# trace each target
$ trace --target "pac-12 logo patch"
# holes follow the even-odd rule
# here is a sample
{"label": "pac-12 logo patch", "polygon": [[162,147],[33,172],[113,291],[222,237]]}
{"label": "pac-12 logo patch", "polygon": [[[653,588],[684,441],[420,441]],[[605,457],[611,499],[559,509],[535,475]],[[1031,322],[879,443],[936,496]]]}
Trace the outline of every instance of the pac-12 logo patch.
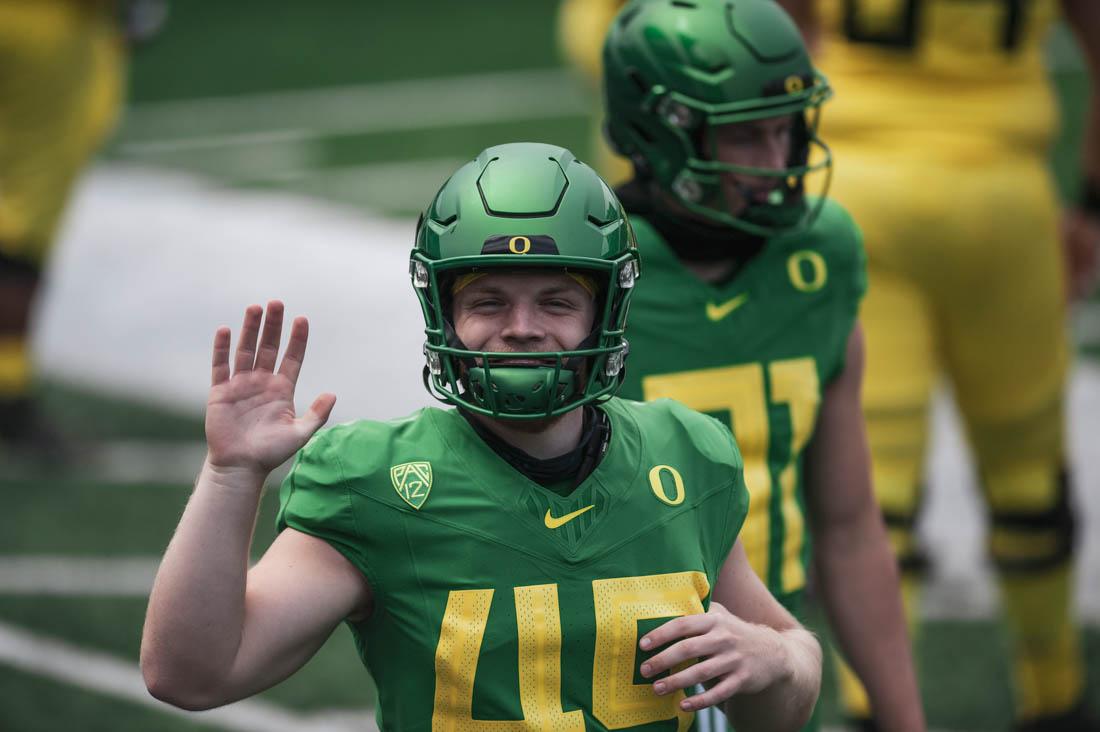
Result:
{"label": "pac-12 logo patch", "polygon": [[392,466],[390,472],[392,483],[397,493],[404,501],[417,510],[423,505],[429,495],[432,483],[432,469],[430,463],[425,461],[403,463]]}

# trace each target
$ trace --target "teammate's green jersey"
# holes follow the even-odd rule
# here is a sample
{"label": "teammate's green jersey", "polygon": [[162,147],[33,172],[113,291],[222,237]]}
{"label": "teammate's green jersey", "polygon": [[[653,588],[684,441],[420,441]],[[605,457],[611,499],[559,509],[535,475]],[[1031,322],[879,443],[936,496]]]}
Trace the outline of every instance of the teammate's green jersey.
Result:
{"label": "teammate's green jersey", "polygon": [[631,216],[643,266],[629,314],[630,351],[622,396],[637,399],[672,398],[731,425],[744,458],[744,473],[753,502],[741,536],[752,566],[777,597],[803,588],[809,547],[805,530],[802,472],[802,453],[813,434],[824,387],[843,370],[846,346],[866,283],[861,233],[843,208],[829,200],[811,228],[799,234],[772,238],[729,282],[716,287],[704,283],[686,269],[654,227],[640,216]]}
{"label": "teammate's green jersey", "polygon": [[677,708],[683,694],[658,697],[640,673],[639,637],[671,617],[705,611],[720,568],[736,539],[748,507],[740,454],[726,427],[669,400],[646,404],[614,399],[602,405],[611,423],[610,443],[600,465],[565,498],[527,479],[494,452],[458,412],[427,408],[408,418],[387,423],[361,422],[322,431],[303,449],[282,488],[278,523],[325,539],[365,575],[375,597],[372,617],[351,625],[361,657],[377,684],[383,730],[509,731],[689,730],[694,716]]}

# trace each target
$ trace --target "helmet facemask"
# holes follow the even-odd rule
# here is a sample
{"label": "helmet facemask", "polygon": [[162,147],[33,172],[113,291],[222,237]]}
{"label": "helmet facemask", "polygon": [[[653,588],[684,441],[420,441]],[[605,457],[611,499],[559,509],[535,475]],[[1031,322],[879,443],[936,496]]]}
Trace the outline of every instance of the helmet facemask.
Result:
{"label": "helmet facemask", "polygon": [[[623,336],[629,299],[639,269],[633,255],[600,270],[576,267],[560,270],[585,275],[597,283],[595,314],[591,330],[581,343],[571,349],[527,352],[472,350],[461,341],[453,326],[450,285],[458,274],[471,272],[516,271],[514,257],[496,267],[486,266],[488,257],[479,257],[478,268],[443,267],[418,259],[415,254],[411,266],[414,283],[428,322],[440,323],[440,328],[426,328],[424,379],[430,393],[440,399],[479,414],[501,419],[525,420],[554,418],[585,404],[606,400],[616,392],[624,375],[623,367],[628,346]],[[561,268],[561,257],[546,264]],[[535,364],[514,364],[518,360],[539,361]],[[524,270],[545,271],[549,269],[526,266]],[[532,256],[525,264],[538,264]]]}
{"label": "helmet facemask", "polygon": [[[753,107],[742,103],[709,105],[674,92],[661,93],[661,87],[654,87],[651,100],[658,122],[682,147],[683,165],[665,186],[676,202],[693,214],[712,223],[729,226],[754,236],[770,237],[799,230],[809,225],[819,213],[831,182],[832,154],[817,134],[821,105],[831,93],[825,83],[824,89],[816,91],[812,88],[779,98],[769,104],[761,104],[762,100],[753,100]],[[723,126],[788,115],[793,119],[791,146],[785,166],[777,168],[754,167],[723,161],[719,151],[718,132]],[[742,190],[743,205],[736,206],[725,189],[731,177],[737,180],[752,179],[777,181],[765,201],[755,201],[752,185],[734,182],[732,186]]]}

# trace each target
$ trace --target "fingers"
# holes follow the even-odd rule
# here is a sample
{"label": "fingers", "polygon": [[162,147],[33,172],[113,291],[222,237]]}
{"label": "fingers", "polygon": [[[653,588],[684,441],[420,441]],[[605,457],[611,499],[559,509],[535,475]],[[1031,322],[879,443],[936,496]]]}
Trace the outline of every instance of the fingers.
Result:
{"label": "fingers", "polygon": [[674,667],[684,662],[704,657],[711,650],[705,636],[699,635],[680,640],[643,663],[640,670],[643,676],[649,678]]}
{"label": "fingers", "polygon": [[653,685],[656,693],[661,695],[682,689],[687,689],[697,684],[705,683],[710,680],[716,678],[729,671],[727,660],[710,658],[691,665],[665,678],[656,680]]}
{"label": "fingers", "polygon": [[680,702],[680,708],[686,711],[697,711],[704,708],[720,704],[736,694],[741,687],[743,680],[742,676],[735,673],[727,676],[712,687],[698,694],[687,697]]}
{"label": "fingers", "polygon": [[692,635],[698,635],[707,631],[713,624],[713,618],[706,614],[694,614],[680,617],[670,620],[647,634],[640,639],[639,645],[642,650],[648,650],[661,647],[677,639]]}
{"label": "fingers", "polygon": [[250,305],[246,310],[234,362],[233,373],[253,370],[257,341],[263,310],[259,305]]}
{"label": "fingers", "polygon": [[258,371],[274,371],[279,349],[284,311],[283,303],[277,300],[273,300],[268,303],[262,334],[260,338],[254,369]]}
{"label": "fingers", "polygon": [[298,420],[304,435],[311,435],[327,422],[336,401],[336,396],[331,393],[324,393],[317,397],[304,415]]}
{"label": "fingers", "polygon": [[217,328],[214,339],[212,365],[212,387],[227,381],[230,377],[229,358],[231,333],[228,327]]}
{"label": "fingers", "polygon": [[298,317],[293,320],[289,341],[278,373],[289,379],[292,383],[296,383],[303,363],[308,337],[308,320],[304,317]]}

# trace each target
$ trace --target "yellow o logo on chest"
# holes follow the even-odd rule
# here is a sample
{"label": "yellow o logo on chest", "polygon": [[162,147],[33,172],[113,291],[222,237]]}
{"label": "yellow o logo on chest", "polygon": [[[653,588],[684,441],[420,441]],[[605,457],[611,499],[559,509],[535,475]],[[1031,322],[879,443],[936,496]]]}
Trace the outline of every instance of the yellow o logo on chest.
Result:
{"label": "yellow o logo on chest", "polygon": [[[676,469],[667,465],[657,465],[650,470],[648,476],[652,491],[657,498],[664,503],[671,506],[681,505],[685,498],[685,489],[682,477]],[[662,475],[666,472],[671,476],[675,492],[674,497],[670,499],[666,491]]]}
{"label": "yellow o logo on chest", "polygon": [[531,248],[531,242],[529,238],[524,236],[515,236],[510,239],[508,244],[510,252],[514,254],[525,254],[529,252]]}
{"label": "yellow o logo on chest", "polygon": [[823,288],[827,281],[827,269],[824,259],[817,252],[810,250],[800,250],[789,257],[787,263],[788,275],[793,286],[798,290],[804,292],[815,292]]}

